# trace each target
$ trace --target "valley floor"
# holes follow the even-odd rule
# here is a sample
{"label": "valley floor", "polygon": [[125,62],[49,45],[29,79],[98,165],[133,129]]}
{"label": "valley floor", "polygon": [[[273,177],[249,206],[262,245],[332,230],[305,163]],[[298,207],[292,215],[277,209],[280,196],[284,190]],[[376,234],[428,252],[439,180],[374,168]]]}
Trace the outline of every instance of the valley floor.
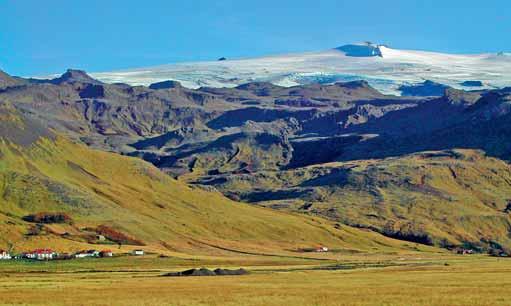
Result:
{"label": "valley floor", "polygon": [[[242,257],[225,260],[207,260],[203,259],[187,260],[171,258],[142,258],[130,263],[125,259],[112,259],[107,261],[87,260],[80,261],[36,263],[32,262],[17,263],[5,262],[0,263],[0,305],[180,305],[184,306],[203,305],[259,305],[263,306],[280,305],[306,306],[315,305],[509,305],[511,280],[511,259],[473,255],[469,256],[442,255],[438,255],[385,258],[379,257],[354,257],[339,261],[324,262],[302,260],[251,258]],[[246,267],[252,273],[244,276],[196,277],[161,277],[166,272],[201,266],[211,267]]]}

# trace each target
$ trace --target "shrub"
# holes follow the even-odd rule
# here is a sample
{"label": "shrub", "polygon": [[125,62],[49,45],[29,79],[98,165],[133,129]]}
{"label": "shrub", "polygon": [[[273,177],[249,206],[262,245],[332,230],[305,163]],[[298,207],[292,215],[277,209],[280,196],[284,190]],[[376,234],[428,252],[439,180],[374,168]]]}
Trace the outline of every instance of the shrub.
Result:
{"label": "shrub", "polygon": [[54,223],[72,223],[72,220],[70,216],[64,213],[57,213],[42,212],[34,214],[23,217],[23,220],[28,222],[37,223],[51,224]]}
{"label": "shrub", "polygon": [[122,244],[135,245],[142,246],[145,244],[139,240],[129,236],[123,233],[108,226],[104,225],[101,225],[96,228],[96,233],[104,236],[108,239],[117,243]]}

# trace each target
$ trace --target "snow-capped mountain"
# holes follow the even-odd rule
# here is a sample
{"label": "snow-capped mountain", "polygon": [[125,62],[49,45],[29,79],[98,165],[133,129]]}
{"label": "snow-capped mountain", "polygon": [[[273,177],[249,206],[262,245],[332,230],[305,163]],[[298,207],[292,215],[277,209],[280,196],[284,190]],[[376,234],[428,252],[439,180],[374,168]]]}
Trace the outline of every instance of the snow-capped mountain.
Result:
{"label": "snow-capped mountain", "polygon": [[[145,85],[165,80],[173,80],[181,82],[184,87],[195,88],[204,86],[215,87],[233,87],[243,83],[258,81],[265,81],[284,86],[291,86],[313,82],[330,83],[341,81],[366,80],[375,88],[385,93],[400,94],[399,86],[420,83],[429,80],[462,89],[476,89],[511,86],[511,56],[505,53],[465,55],[394,49],[386,46],[368,43],[346,45],[336,48],[318,52],[288,54],[256,58],[175,64],[91,74],[103,82],[120,82],[135,85]],[[483,86],[467,86],[477,84]]]}

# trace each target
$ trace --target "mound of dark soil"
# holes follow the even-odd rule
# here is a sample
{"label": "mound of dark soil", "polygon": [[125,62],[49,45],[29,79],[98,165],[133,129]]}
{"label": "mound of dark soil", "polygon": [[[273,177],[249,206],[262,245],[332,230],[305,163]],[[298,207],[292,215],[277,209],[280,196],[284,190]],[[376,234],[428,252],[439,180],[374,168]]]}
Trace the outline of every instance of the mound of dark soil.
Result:
{"label": "mound of dark soil", "polygon": [[217,276],[230,275],[244,275],[248,274],[248,271],[244,269],[240,268],[235,270],[223,269],[217,268],[219,269],[215,269],[214,272]]}
{"label": "mound of dark soil", "polygon": [[231,270],[227,269],[220,269],[220,268],[213,270],[214,271],[205,268],[202,268],[198,269],[191,269],[180,272],[173,272],[167,273],[161,276],[175,277],[184,276],[216,276],[237,275],[244,275],[248,274],[248,271],[244,269]]}

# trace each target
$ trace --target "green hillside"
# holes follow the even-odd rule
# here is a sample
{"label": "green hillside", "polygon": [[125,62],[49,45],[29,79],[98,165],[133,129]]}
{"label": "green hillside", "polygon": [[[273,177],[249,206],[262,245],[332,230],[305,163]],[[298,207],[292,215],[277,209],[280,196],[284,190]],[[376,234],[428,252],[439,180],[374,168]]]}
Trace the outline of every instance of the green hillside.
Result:
{"label": "green hillside", "polygon": [[[158,252],[198,253],[215,254],[231,250],[245,252],[292,252],[300,248],[328,245],[332,248],[366,251],[394,251],[400,249],[412,248],[410,244],[386,238],[378,234],[335,224],[317,217],[309,217],[285,213],[234,202],[217,193],[189,187],[167,176],[151,165],[139,159],[91,149],[81,144],[74,143],[45,129],[36,122],[27,119],[6,106],[0,108],[0,232],[0,247],[11,246],[20,250],[30,247],[52,247],[63,250],[74,250],[96,244],[95,234],[100,233],[105,235],[107,239],[104,243],[131,245],[141,245]],[[26,221],[27,215],[58,213],[72,219],[63,223],[43,224]]]}
{"label": "green hillside", "polygon": [[467,150],[453,150],[417,153],[396,158],[330,163],[279,172],[267,171],[250,175],[225,175],[222,180],[217,178],[198,180],[202,184],[212,184],[233,198],[279,209],[322,215],[338,222],[354,226],[373,229],[388,236],[445,247],[463,246],[482,249],[501,248],[509,252],[511,245],[509,234],[511,227],[511,170],[508,164],[498,159],[485,156],[481,151]]}

